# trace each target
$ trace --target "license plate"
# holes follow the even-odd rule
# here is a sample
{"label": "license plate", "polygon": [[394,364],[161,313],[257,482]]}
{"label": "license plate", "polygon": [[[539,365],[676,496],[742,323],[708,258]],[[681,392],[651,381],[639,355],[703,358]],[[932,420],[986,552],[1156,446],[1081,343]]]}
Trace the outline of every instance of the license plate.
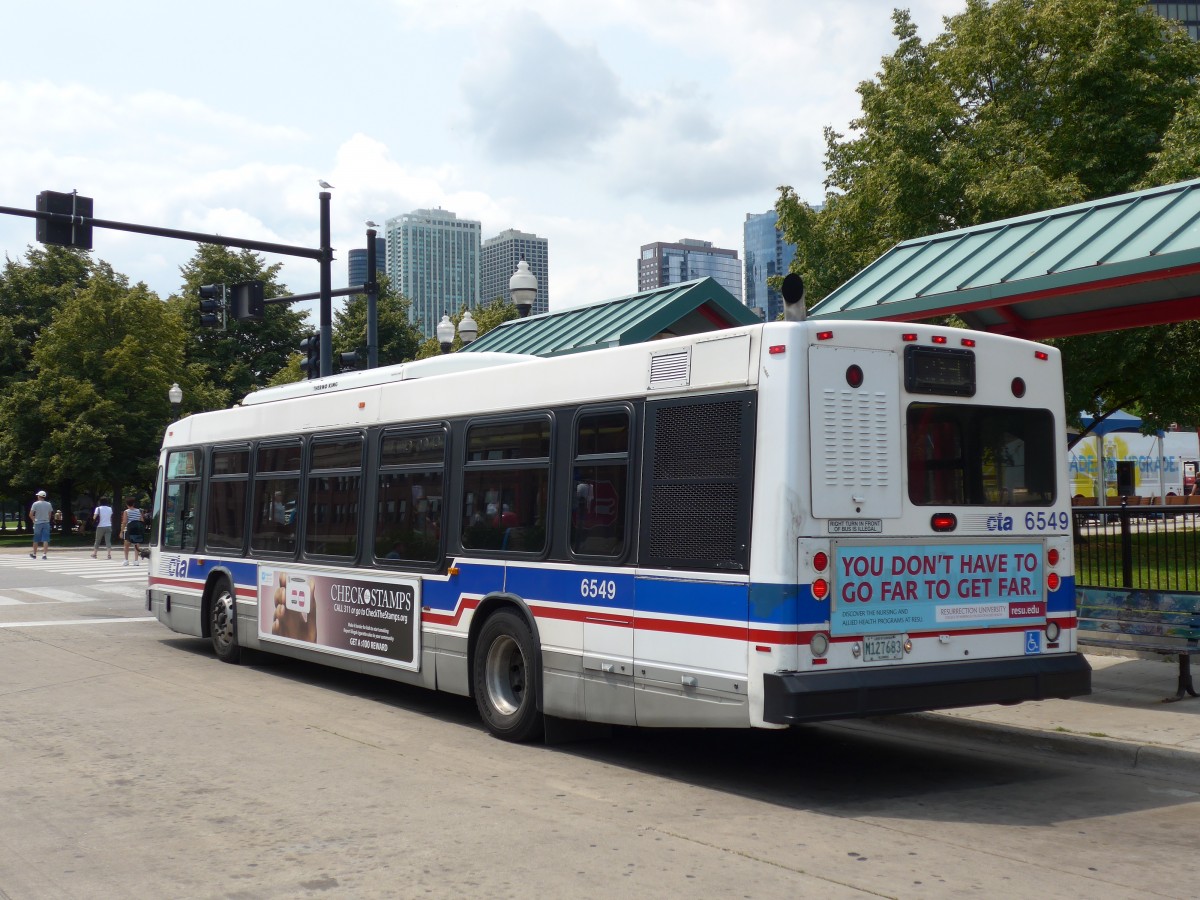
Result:
{"label": "license plate", "polygon": [[863,661],[897,660],[903,658],[903,647],[904,639],[902,635],[874,635],[864,637],[863,644]]}

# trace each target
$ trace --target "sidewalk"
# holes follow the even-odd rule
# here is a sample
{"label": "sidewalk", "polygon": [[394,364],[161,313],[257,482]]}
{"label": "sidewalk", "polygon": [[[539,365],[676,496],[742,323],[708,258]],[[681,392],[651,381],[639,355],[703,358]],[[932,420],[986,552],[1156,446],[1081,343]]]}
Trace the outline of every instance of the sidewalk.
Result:
{"label": "sidewalk", "polygon": [[[1013,746],[1088,763],[1126,768],[1153,769],[1166,774],[1187,774],[1190,783],[1200,771],[1200,697],[1165,704],[1162,699],[1175,696],[1179,664],[1175,656],[1136,657],[1087,653],[1092,670],[1092,695],[1073,699],[1029,702],[1011,706],[979,706],[939,712],[886,717],[874,720],[888,727],[935,736]],[[1193,681],[1200,681],[1197,666],[1193,666]]]}

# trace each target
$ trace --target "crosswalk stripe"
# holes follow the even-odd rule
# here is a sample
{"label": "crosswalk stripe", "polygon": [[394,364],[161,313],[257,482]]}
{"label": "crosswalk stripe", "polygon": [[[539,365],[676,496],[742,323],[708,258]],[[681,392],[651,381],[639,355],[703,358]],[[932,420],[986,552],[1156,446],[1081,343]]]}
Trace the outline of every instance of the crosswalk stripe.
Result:
{"label": "crosswalk stripe", "polygon": [[17,628],[63,626],[103,624],[152,622],[158,620],[154,617],[119,617],[115,618],[100,618],[69,620],[26,622],[0,623],[0,628]]}

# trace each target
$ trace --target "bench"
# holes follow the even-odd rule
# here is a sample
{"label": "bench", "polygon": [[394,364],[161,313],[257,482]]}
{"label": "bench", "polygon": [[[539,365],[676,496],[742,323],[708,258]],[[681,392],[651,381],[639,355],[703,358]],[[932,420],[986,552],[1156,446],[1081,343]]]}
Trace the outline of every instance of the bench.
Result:
{"label": "bench", "polygon": [[1176,695],[1163,700],[1169,702],[1185,699],[1185,695],[1197,696],[1190,669],[1191,656],[1200,654],[1200,594],[1172,593],[1157,591],[1079,587],[1077,593],[1079,616],[1078,640],[1081,644],[1178,656],[1179,669]]}

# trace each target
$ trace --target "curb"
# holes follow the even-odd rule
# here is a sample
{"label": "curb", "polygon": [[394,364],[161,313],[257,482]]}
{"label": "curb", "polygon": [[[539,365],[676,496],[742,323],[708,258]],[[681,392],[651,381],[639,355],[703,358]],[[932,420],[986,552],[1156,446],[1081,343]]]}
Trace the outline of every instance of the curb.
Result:
{"label": "curb", "polygon": [[1146,744],[1068,732],[1051,732],[1011,725],[981,721],[944,713],[912,713],[877,717],[859,722],[843,721],[835,724],[857,730],[957,744],[968,743],[982,745],[993,752],[1006,748],[1050,757],[1060,762],[1093,765],[1175,776],[1185,774],[1193,777],[1200,768],[1200,753],[1156,744]]}

